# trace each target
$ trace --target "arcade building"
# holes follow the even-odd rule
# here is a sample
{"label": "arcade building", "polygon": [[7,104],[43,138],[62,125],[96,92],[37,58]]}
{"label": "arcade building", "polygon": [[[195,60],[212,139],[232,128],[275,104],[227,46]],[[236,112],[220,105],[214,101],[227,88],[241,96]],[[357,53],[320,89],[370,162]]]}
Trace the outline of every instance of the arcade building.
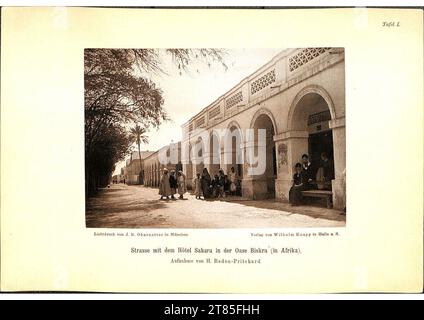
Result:
{"label": "arcade building", "polygon": [[[316,163],[320,161],[321,154],[325,151],[333,166],[334,178],[331,182],[331,195],[334,208],[343,209],[346,205],[345,176],[346,158],[345,107],[345,69],[344,48],[300,48],[283,50],[271,60],[202,110],[182,125],[182,134],[181,149],[188,148],[189,152],[182,152],[181,161],[188,183],[206,167],[212,176],[222,167],[226,173],[234,166],[241,183],[242,197],[254,199],[266,199],[275,198],[287,202],[292,184],[295,164],[300,161],[303,154],[308,154],[311,162]],[[266,153],[266,167],[264,172],[258,175],[249,174],[249,165],[243,160],[248,152],[257,152],[258,147],[263,147]],[[265,145],[257,139],[247,140],[246,129],[265,129]],[[231,151],[224,147],[224,140],[218,132],[224,128],[231,133],[232,141]],[[199,163],[198,158],[205,160]],[[208,136],[205,140],[205,131]]]}

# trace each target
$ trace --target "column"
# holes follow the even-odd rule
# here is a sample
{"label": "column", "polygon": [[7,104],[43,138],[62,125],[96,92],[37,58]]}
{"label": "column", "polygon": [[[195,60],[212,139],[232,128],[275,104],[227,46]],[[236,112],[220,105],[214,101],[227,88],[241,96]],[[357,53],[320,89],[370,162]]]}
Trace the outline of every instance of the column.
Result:
{"label": "column", "polygon": [[274,139],[277,156],[277,177],[275,184],[276,199],[288,201],[289,197],[289,191],[292,185],[292,181],[294,173],[294,167],[296,163],[301,161],[301,155],[308,152],[308,141],[309,133],[306,131],[288,131],[275,135],[273,139]]}
{"label": "column", "polygon": [[[261,148],[266,155],[266,140],[264,145],[259,145],[259,142],[250,141],[243,144],[244,159],[245,159],[244,163],[243,172],[244,178],[242,182],[242,193],[243,197],[244,197],[256,200],[266,199],[269,198],[268,189],[268,180],[266,174],[266,158],[265,161],[265,172],[262,174],[249,174],[249,168],[258,168],[257,160],[258,162],[258,156],[254,160],[254,164],[255,165],[251,166],[248,161],[249,159],[248,154],[254,154],[255,149]],[[258,152],[259,155],[259,149]]]}
{"label": "column", "polygon": [[346,167],[346,143],[345,120],[345,116],[340,118],[334,119],[329,122],[330,128],[332,129],[333,137],[334,164],[335,178],[332,182],[333,200],[333,207],[337,209],[342,209],[346,207],[346,197],[345,174],[344,172]]}
{"label": "column", "polygon": [[213,171],[213,166],[210,156],[211,158],[211,152],[207,151],[208,150],[203,150],[202,154],[203,160],[204,168],[208,168],[207,169],[212,178],[215,173]]}
{"label": "column", "polygon": [[186,185],[188,190],[192,189],[192,185],[194,176],[192,165],[190,157],[190,153],[189,144],[186,142],[182,142],[181,147],[181,161],[184,175],[185,173],[186,179]]}
{"label": "column", "polygon": [[229,171],[230,172],[231,167],[235,166],[237,165],[232,163],[233,155],[233,150],[225,150],[225,148],[223,147],[221,147],[220,157],[221,161],[220,167],[224,169],[224,170],[227,175]]}

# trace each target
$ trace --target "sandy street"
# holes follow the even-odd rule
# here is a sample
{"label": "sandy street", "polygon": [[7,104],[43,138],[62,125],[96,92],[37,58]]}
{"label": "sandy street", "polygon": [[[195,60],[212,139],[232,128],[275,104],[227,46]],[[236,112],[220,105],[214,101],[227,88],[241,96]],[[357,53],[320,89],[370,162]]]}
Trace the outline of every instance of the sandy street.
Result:
{"label": "sandy street", "polygon": [[185,195],[186,200],[159,200],[158,189],[135,185],[129,186],[122,184],[114,184],[109,188],[101,190],[96,197],[88,199],[86,213],[86,226],[100,228],[234,228],[322,227],[340,227],[345,226],[345,215],[340,215],[340,211],[317,206],[304,206],[292,207],[288,204],[272,200],[247,200],[236,197],[228,197],[223,200],[199,200],[189,193]]}

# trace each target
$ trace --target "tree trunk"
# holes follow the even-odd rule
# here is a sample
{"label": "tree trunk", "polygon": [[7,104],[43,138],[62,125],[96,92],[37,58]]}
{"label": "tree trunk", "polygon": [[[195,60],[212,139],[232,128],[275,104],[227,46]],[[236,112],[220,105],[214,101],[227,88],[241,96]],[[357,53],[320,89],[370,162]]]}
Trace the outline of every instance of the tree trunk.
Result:
{"label": "tree trunk", "polygon": [[142,161],[141,156],[140,141],[138,141],[138,148],[139,158],[139,162],[140,168],[138,178],[139,176],[139,184],[143,184],[141,183],[143,182],[140,177],[142,173],[142,164],[141,166]]}

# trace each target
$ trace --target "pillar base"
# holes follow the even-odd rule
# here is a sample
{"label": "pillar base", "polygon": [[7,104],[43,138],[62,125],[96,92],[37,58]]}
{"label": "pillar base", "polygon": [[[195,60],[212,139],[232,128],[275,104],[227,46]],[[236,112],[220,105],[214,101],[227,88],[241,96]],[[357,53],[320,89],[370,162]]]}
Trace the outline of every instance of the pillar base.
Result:
{"label": "pillar base", "polygon": [[272,199],[275,197],[275,193],[270,190],[269,184],[271,183],[270,179],[275,180],[271,178],[267,179],[267,178],[254,179],[248,178],[242,180],[242,196],[250,199],[255,200]]}
{"label": "pillar base", "polygon": [[276,199],[282,201],[288,202],[289,198],[289,192],[292,185],[292,180],[282,179],[276,179],[275,181]]}
{"label": "pillar base", "polygon": [[333,204],[333,208],[337,209],[342,210],[346,207],[346,192],[344,186],[343,180],[341,179],[334,179],[336,180],[332,180]]}

